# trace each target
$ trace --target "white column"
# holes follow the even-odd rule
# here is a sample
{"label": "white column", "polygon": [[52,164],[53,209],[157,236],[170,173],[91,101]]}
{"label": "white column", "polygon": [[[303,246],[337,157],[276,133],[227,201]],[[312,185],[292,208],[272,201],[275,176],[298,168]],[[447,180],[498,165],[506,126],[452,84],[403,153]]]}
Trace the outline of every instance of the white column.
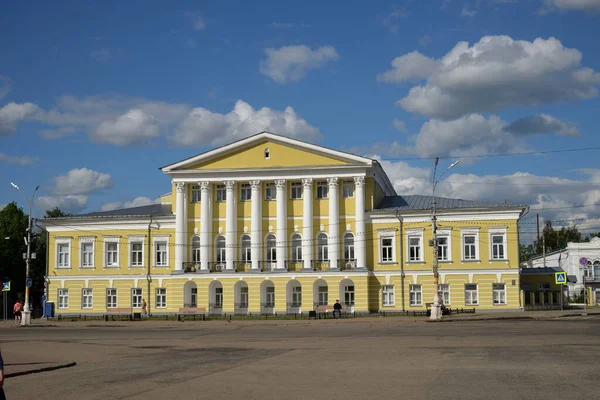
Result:
{"label": "white column", "polygon": [[236,222],[237,222],[235,206],[236,206],[235,185],[235,181],[226,181],[224,183],[226,187],[226,269],[233,270],[235,257],[236,243]]}
{"label": "white column", "polygon": [[210,182],[199,182],[201,190],[201,212],[200,241],[201,247],[200,252],[201,256],[201,271],[209,271],[209,262],[212,260],[213,246],[211,246],[212,228],[211,186]]}
{"label": "white column", "polygon": [[261,258],[262,238],[262,203],[261,182],[257,180],[258,181],[250,181],[251,189],[251,208],[252,212],[251,217],[251,269],[257,271],[259,267],[259,262]]}
{"label": "white column", "polygon": [[361,176],[357,177],[354,177],[355,187],[355,224],[356,228],[355,237],[355,248],[356,264],[357,268],[366,268],[366,232],[365,209],[365,199],[364,184],[365,178]]}
{"label": "white column", "polygon": [[338,177],[333,177],[328,179],[329,215],[329,235],[328,252],[330,263],[330,268],[339,268],[338,262],[339,258],[340,239],[339,218],[339,202]]}
{"label": "white column", "polygon": [[186,248],[187,217],[187,210],[186,193],[187,187],[184,182],[175,182],[176,190],[176,221],[175,244],[175,271],[181,271],[183,268],[183,262],[185,262]]}
{"label": "white column", "polygon": [[312,178],[302,179],[303,189],[303,244],[302,248],[304,264],[304,269],[311,269],[311,262],[313,258],[314,237],[313,236],[313,201],[312,188],[313,180]]}
{"label": "white column", "polygon": [[276,194],[276,204],[277,218],[276,222],[277,242],[276,250],[277,264],[278,269],[285,269],[285,261],[287,257],[286,253],[287,245],[287,211],[286,180],[275,180],[277,193]]}

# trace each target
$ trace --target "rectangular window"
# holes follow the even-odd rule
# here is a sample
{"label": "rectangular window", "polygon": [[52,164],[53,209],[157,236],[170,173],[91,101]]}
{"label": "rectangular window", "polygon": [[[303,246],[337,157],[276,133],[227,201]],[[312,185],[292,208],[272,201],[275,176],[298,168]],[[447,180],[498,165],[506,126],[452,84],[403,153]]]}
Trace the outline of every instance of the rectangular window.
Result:
{"label": "rectangular window", "polygon": [[267,183],[265,186],[265,200],[269,201],[272,200],[276,200],[276,187],[274,183]]}
{"label": "rectangular window", "polygon": [[409,285],[410,297],[410,305],[413,306],[421,306],[422,304],[422,288],[420,284],[415,284],[417,285]]}
{"label": "rectangular window", "polygon": [[218,184],[220,185],[216,185],[216,201],[219,202],[225,202],[226,200],[226,188],[224,184]]}
{"label": "rectangular window", "polygon": [[199,185],[193,185],[191,188],[191,202],[194,203],[199,203],[201,200],[201,190]]}
{"label": "rectangular window", "polygon": [[450,289],[449,284],[439,284],[438,287],[438,294],[443,302],[444,305],[450,305]]}
{"label": "rectangular window", "polygon": [[388,237],[383,237],[380,242],[381,250],[381,261],[384,262],[393,262],[394,258],[393,257],[393,239]]}
{"label": "rectangular window", "polygon": [[302,293],[301,286],[294,286],[292,289],[292,307],[300,307],[302,303]]}
{"label": "rectangular window", "polygon": [[83,289],[82,290],[82,309],[91,309],[93,306],[93,298],[92,293],[93,293],[91,288],[85,288]]}
{"label": "rectangular window", "polygon": [[69,304],[69,294],[68,289],[58,289],[58,309],[67,309]]}
{"label": "rectangular window", "polygon": [[220,288],[215,288],[215,308],[222,308],[223,300],[223,289],[222,287]]}
{"label": "rectangular window", "polygon": [[106,290],[106,307],[109,308],[116,308],[117,306],[117,289],[114,289],[110,288]]}
{"label": "rectangular window", "polygon": [[265,307],[274,307],[275,301],[275,287],[271,286],[272,287],[266,287],[266,302]]}
{"label": "rectangular window", "polygon": [[106,266],[109,267],[117,267],[118,265],[118,242],[105,242],[106,250]]}
{"label": "rectangular window", "polygon": [[321,182],[317,182],[316,195],[317,199],[324,199],[328,198],[328,186],[327,182],[319,181]]}
{"label": "rectangular window", "polygon": [[81,267],[84,268],[93,268],[94,264],[94,260],[93,249],[94,244],[91,242],[81,242]]}
{"label": "rectangular window", "polygon": [[302,199],[303,192],[302,183],[300,182],[292,182],[291,185],[291,199]]}
{"label": "rectangular window", "polygon": [[500,260],[505,259],[504,239],[504,235],[499,234],[495,234],[493,235],[492,236],[492,259],[495,260]]}
{"label": "rectangular window", "polygon": [[70,266],[70,244],[68,243],[58,243],[57,246],[57,268],[69,268]]}
{"label": "rectangular window", "polygon": [[157,288],[156,291],[156,308],[166,308],[166,300],[167,302],[166,293],[166,288]]}
{"label": "rectangular window", "polygon": [[392,285],[383,285],[382,288],[382,306],[394,306],[395,304],[395,299],[394,286]]}
{"label": "rectangular window", "polygon": [[139,267],[143,266],[143,243],[141,242],[132,242],[131,245],[131,267]]}
{"label": "rectangular window", "polygon": [[468,305],[477,305],[478,303],[478,288],[477,284],[466,284],[465,287],[465,304]]}
{"label": "rectangular window", "polygon": [[168,264],[167,253],[167,243],[165,242],[156,242],[155,245],[155,253],[156,251],[155,258],[156,262],[155,265],[158,266],[167,266]]}
{"label": "rectangular window", "polygon": [[438,260],[442,261],[446,261],[449,260],[448,253],[449,249],[448,244],[448,238],[446,237],[438,237]]}
{"label": "rectangular window", "polygon": [[328,305],[328,287],[326,286],[319,286],[318,293],[318,305]]}
{"label": "rectangular window", "polygon": [[354,183],[351,181],[346,181],[342,182],[342,192],[343,198],[353,198],[354,196]]}
{"label": "rectangular window", "polygon": [[421,259],[421,238],[419,237],[412,236],[411,238],[410,235],[408,239],[409,245],[409,261],[420,261]]}
{"label": "rectangular window", "polygon": [[463,237],[464,253],[464,260],[475,260],[477,259],[476,250],[476,236],[474,235],[464,235]]}
{"label": "rectangular window", "polygon": [[506,304],[506,285],[503,283],[497,283],[492,285],[493,293],[493,304],[496,305],[502,305]]}
{"label": "rectangular window", "polygon": [[131,300],[132,308],[141,308],[142,306],[142,289],[140,288],[135,288],[131,289]]}
{"label": "rectangular window", "polygon": [[241,201],[250,201],[251,199],[251,193],[252,193],[251,189],[251,185],[248,183],[244,183],[240,185],[240,195]]}

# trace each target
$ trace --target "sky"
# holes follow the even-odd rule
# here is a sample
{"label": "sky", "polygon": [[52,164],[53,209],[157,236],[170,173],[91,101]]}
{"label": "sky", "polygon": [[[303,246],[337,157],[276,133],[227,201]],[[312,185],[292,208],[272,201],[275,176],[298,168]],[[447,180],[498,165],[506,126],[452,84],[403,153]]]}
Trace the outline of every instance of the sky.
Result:
{"label": "sky", "polygon": [[450,0],[379,2],[352,1],[252,2],[225,0],[217,2],[108,1],[10,2],[0,14],[0,207],[14,200],[27,211],[25,198],[9,184],[15,182],[29,197],[38,184],[33,214],[38,217],[56,206],[69,213],[79,213],[149,204],[170,189],[169,178],[157,168],[265,130],[342,150],[379,159],[400,194],[430,194],[434,157],[440,157],[440,170],[459,158],[460,163],[445,175],[435,192],[439,196],[530,205],[530,211],[522,223],[530,225],[536,214],[556,224],[577,224],[586,233],[600,228],[600,167],[596,165],[600,144],[598,123],[600,76],[600,0]]}

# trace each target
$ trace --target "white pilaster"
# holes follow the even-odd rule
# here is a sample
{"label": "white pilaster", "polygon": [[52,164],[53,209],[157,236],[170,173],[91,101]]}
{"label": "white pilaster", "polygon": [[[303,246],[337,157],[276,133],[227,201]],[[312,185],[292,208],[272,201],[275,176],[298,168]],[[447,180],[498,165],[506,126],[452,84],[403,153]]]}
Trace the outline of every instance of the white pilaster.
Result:
{"label": "white pilaster", "polygon": [[262,245],[261,241],[262,235],[262,204],[261,181],[250,181],[251,189],[251,208],[252,212],[251,217],[251,270],[258,270],[261,257],[261,251]]}
{"label": "white pilaster", "polygon": [[201,247],[200,251],[201,265],[201,271],[209,271],[209,262],[212,260],[213,246],[211,246],[212,228],[211,186],[210,182],[199,182],[201,190],[201,202],[200,241]]}
{"label": "white pilaster", "polygon": [[237,221],[235,209],[236,204],[235,187],[236,186],[234,181],[226,181],[224,183],[226,187],[226,269],[231,270],[234,268],[235,253],[236,247],[236,221]]}
{"label": "white pilaster", "polygon": [[313,258],[314,237],[313,236],[313,199],[312,190],[313,180],[312,178],[302,179],[303,189],[303,244],[302,248],[304,264],[304,269],[310,269]]}
{"label": "white pilaster", "polygon": [[329,216],[329,237],[328,252],[330,263],[330,268],[339,268],[338,264],[340,243],[339,224],[339,201],[338,178],[336,177],[328,178]]}
{"label": "white pilaster", "polygon": [[354,177],[355,187],[355,221],[356,226],[355,239],[355,248],[356,264],[357,268],[366,268],[366,233],[365,210],[365,198],[364,185],[365,179],[362,175],[358,177]]}
{"label": "white pilaster", "polygon": [[287,202],[286,189],[287,185],[285,180],[276,180],[276,199],[277,221],[276,219],[277,244],[276,248],[277,264],[277,269],[284,269],[285,265],[287,244]]}
{"label": "white pilaster", "polygon": [[175,182],[176,190],[176,221],[175,244],[175,271],[181,271],[183,268],[183,264],[186,259],[186,250],[187,216],[187,198],[186,193],[187,187],[184,182]]}

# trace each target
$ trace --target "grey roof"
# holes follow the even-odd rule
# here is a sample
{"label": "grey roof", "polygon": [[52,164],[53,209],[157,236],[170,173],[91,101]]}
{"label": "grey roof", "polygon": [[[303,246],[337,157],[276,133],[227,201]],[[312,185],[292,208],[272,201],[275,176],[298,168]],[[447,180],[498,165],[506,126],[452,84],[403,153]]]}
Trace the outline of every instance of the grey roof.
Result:
{"label": "grey roof", "polygon": [[521,268],[521,274],[524,275],[547,274],[553,274],[556,272],[564,272],[563,268],[557,267],[542,267],[538,268]]}
{"label": "grey roof", "polygon": [[60,219],[83,218],[118,218],[160,216],[172,216],[172,208],[171,204],[153,204],[149,205],[101,212],[91,212],[91,213],[75,215],[69,217],[49,218],[52,219]]}
{"label": "grey roof", "polygon": [[[421,195],[406,195],[404,196],[386,196],[382,201],[374,210],[426,210],[431,209],[434,197]],[[519,205],[506,204],[489,202],[447,198],[439,197],[435,197],[437,209],[473,208],[505,207],[510,206],[516,207]]]}

